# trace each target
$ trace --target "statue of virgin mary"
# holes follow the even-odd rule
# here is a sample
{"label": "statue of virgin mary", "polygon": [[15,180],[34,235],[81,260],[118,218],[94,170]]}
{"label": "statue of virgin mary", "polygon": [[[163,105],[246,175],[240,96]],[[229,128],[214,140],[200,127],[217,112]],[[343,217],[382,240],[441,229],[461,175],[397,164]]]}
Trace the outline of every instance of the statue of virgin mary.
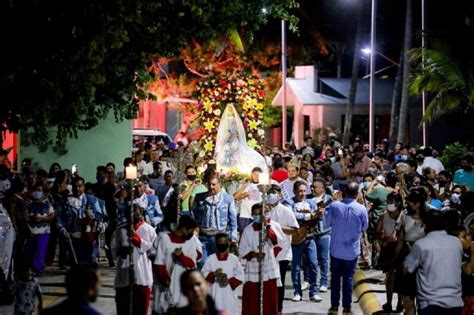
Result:
{"label": "statue of virgin mary", "polygon": [[268,168],[264,157],[247,145],[246,137],[246,133],[244,129],[243,124],[236,110],[233,105],[227,105],[222,116],[218,130],[214,155],[214,159],[216,162],[217,170],[225,172],[231,168],[237,168],[239,172],[249,174],[254,167],[260,167],[264,173],[268,172]]}

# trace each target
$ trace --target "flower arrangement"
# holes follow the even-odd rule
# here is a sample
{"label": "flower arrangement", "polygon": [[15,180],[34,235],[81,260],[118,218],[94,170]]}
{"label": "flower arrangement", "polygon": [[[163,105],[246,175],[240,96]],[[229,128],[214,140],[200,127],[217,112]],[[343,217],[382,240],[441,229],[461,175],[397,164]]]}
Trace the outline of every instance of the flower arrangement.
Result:
{"label": "flower arrangement", "polygon": [[200,113],[199,118],[199,122],[201,126],[203,135],[200,140],[200,144],[203,149],[201,152],[201,156],[213,154],[219,124],[221,116],[226,106],[230,104],[234,105],[241,116],[244,128],[247,133],[247,144],[254,149],[260,149],[265,140],[265,136],[263,120],[264,100],[263,86],[260,80],[256,77],[251,75],[247,76],[239,72],[233,72],[231,73],[222,73],[205,77],[196,87],[197,98],[199,102],[198,109]]}

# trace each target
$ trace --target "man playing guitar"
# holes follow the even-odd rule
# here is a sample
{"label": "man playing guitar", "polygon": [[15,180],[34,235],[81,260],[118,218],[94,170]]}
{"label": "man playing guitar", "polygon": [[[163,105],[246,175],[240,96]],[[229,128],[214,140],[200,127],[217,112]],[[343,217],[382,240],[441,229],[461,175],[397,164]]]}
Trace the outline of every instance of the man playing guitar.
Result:
{"label": "man playing guitar", "polygon": [[[292,209],[299,224],[300,228],[293,236],[292,252],[293,252],[292,268],[291,272],[294,289],[294,293],[293,302],[301,301],[302,295],[300,273],[303,254],[308,264],[309,281],[310,287],[309,293],[310,299],[317,302],[321,302],[322,298],[318,294],[318,289],[316,284],[317,274],[317,251],[314,236],[316,226],[319,218],[323,213],[323,209],[319,210],[314,200],[306,199],[307,191],[306,192],[307,182],[297,180],[294,185],[294,197],[283,202]],[[299,244],[295,244],[295,238],[299,240]]]}

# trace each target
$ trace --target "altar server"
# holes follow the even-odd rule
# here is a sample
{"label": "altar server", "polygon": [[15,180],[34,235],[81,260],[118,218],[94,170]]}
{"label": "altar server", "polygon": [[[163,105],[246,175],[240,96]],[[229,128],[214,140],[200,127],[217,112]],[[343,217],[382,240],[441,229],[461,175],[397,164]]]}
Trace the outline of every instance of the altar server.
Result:
{"label": "altar server", "polygon": [[[278,314],[278,294],[277,287],[281,285],[279,267],[276,257],[281,250],[285,245],[286,239],[285,239],[280,225],[263,214],[263,205],[260,203],[252,206],[253,223],[245,228],[242,235],[239,246],[239,252],[242,258],[247,260],[245,271],[245,283],[243,288],[242,305],[242,314],[248,315],[259,314],[260,297],[259,286],[259,261],[263,262],[262,280],[264,281],[263,288],[263,315],[274,315]],[[262,227],[262,220],[265,220],[264,224],[263,239],[264,245],[262,254],[259,250],[259,234]]]}
{"label": "altar server", "polygon": [[221,233],[221,234],[216,235],[216,253],[209,256],[202,269],[203,275],[210,284],[210,294],[214,300],[217,309],[224,310],[231,315],[238,315],[238,298],[236,293],[234,290],[244,281],[244,271],[238,257],[229,253],[230,240],[226,234]]}

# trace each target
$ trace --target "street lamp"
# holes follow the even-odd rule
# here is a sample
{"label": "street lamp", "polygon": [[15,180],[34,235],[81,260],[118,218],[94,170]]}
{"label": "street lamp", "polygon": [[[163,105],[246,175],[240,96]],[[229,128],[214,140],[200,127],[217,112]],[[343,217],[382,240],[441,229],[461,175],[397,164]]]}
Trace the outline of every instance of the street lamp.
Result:
{"label": "street lamp", "polygon": [[[372,153],[374,150],[374,94],[375,60],[375,54],[370,53],[370,70],[369,93],[369,149]],[[376,0],[372,0],[371,5],[371,21],[370,44],[370,52],[376,51],[375,47],[376,35]]]}
{"label": "street lamp", "polygon": [[[378,51],[375,51],[375,54],[380,56],[391,63],[391,64],[381,69],[375,71],[374,74],[375,75],[385,71],[395,66],[399,67],[401,65],[395,61],[382,53]],[[364,48],[362,48],[361,51],[364,55],[366,55],[370,56],[372,52],[370,48],[368,47]],[[364,76],[363,75],[363,79],[366,79],[370,77],[372,75],[368,74]]]}

